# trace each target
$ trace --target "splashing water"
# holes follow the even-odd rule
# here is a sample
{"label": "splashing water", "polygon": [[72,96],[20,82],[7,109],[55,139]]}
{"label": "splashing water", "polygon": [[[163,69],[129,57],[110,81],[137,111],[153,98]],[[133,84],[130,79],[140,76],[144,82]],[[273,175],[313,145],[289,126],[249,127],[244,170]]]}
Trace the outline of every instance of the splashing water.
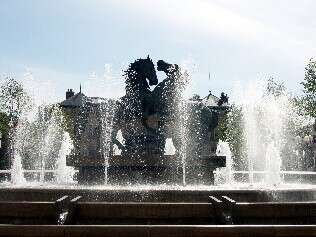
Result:
{"label": "splashing water", "polygon": [[[252,185],[258,183],[270,186],[279,186],[283,181],[281,177],[284,170],[284,165],[287,161],[284,154],[285,144],[294,136],[287,131],[290,118],[293,120],[297,119],[288,95],[284,94],[277,95],[265,94],[263,83],[250,83],[246,88],[241,90],[244,94],[237,100],[243,116],[243,129],[244,149],[248,153],[243,163],[248,165],[244,171],[247,175],[248,182]],[[58,184],[68,184],[73,182],[74,168],[66,166],[66,157],[72,149],[72,142],[70,136],[62,129],[63,119],[61,114],[53,110],[52,115],[48,120],[45,109],[39,114],[35,113],[36,108],[32,113],[34,118],[18,125],[15,140],[14,154],[11,175],[13,184],[20,185],[26,183],[23,167],[27,169],[33,168],[40,171],[40,181],[45,183],[45,176],[47,169],[51,170],[56,167],[56,179]],[[188,124],[189,116],[184,94],[185,89],[180,88],[178,92],[179,99],[175,109],[179,116],[178,125],[181,146],[178,151],[181,159],[182,177],[182,185],[187,185],[186,168],[189,164],[187,151],[188,141]],[[111,142],[114,109],[104,100],[100,104],[101,134],[101,152],[104,159],[105,173],[105,183],[107,183],[107,169],[109,165],[109,158],[112,151]],[[227,142],[219,141],[217,155],[226,156],[226,168],[222,168],[220,172],[224,174],[225,183],[231,186],[237,182],[236,175],[239,171],[229,146]],[[172,141],[168,137],[165,147],[165,155],[172,155],[176,153]],[[300,167],[305,155],[304,150],[303,153],[296,167]],[[113,148],[113,154],[121,154],[118,149]],[[32,163],[26,168],[25,162]],[[295,156],[300,156],[298,149]],[[118,136],[123,136],[119,131]]]}
{"label": "splashing water", "polygon": [[41,167],[40,182],[44,183],[45,179],[45,173],[46,169],[52,169],[54,166],[53,161],[57,162],[56,161],[56,157],[58,157],[58,151],[60,147],[62,144],[63,135],[63,131],[62,127],[63,119],[60,108],[58,107],[52,107],[52,111],[51,112],[50,117],[47,122],[44,122],[43,126],[44,136],[42,142],[42,146],[41,151],[42,149],[41,157],[37,158],[40,159]]}
{"label": "splashing water", "polygon": [[[120,143],[124,145],[125,143],[124,139],[122,135],[122,131],[120,129],[117,134],[116,138]],[[113,149],[113,154],[116,155],[121,155],[122,151],[120,150],[116,144],[114,144]]]}
{"label": "splashing water", "polygon": [[281,169],[281,164],[282,160],[281,159],[280,152],[277,148],[274,142],[272,141],[267,147],[266,155],[265,160],[266,158],[266,168],[265,183],[269,185],[276,185],[274,186],[281,184],[281,177],[280,173]]}
{"label": "splashing water", "polygon": [[[284,143],[284,130],[286,125],[287,111],[289,109],[287,97],[285,95],[277,98],[271,95],[265,96],[264,95],[258,100],[249,100],[250,103],[246,104],[248,106],[243,106],[245,127],[246,148],[248,152],[249,183],[253,183],[257,181],[264,181],[263,177],[258,180],[254,180],[254,172],[259,170],[267,172],[270,170],[274,170],[274,174],[279,174],[281,166],[277,164],[274,160],[278,160],[280,155],[281,150]],[[273,147],[273,152],[269,151]],[[267,153],[266,157],[262,156]],[[280,178],[275,177],[278,181]],[[269,165],[264,164],[269,162]]]}
{"label": "splashing water", "polygon": [[179,122],[176,129],[179,131],[180,146],[178,152],[181,160],[182,168],[181,166],[182,172],[182,185],[186,186],[186,179],[187,157],[187,149],[188,133],[189,115],[187,102],[184,97],[185,97],[186,91],[190,82],[190,78],[188,76],[187,69],[188,71],[187,65],[182,65],[181,68],[181,75],[176,82],[176,98],[175,96],[176,109],[178,116]]}
{"label": "splashing water", "polygon": [[24,177],[23,169],[22,165],[22,161],[21,157],[19,153],[17,153],[14,155],[13,166],[12,164],[11,175],[11,180],[14,185],[21,185],[25,183],[26,181]]}
{"label": "splashing water", "polygon": [[10,157],[12,158],[11,173],[11,182],[16,185],[20,185],[25,183],[26,181],[24,175],[23,169],[22,160],[20,153],[21,149],[20,139],[19,139],[18,135],[20,132],[21,128],[23,128],[22,123],[19,123],[17,127],[13,129],[13,126],[11,126],[10,143],[11,141],[10,148]]}
{"label": "splashing water", "polygon": [[[36,107],[19,120],[14,133],[12,133],[13,146],[12,151],[14,155],[12,171],[12,180],[23,180],[25,175],[28,181],[34,181],[38,180],[42,183],[46,181],[46,178],[52,179],[52,176],[46,176],[47,172],[52,174],[61,144],[63,136],[62,130],[63,117],[58,106],[38,106],[40,107],[33,106]],[[24,176],[22,170],[22,163],[25,168]]]}
{"label": "splashing water", "polygon": [[188,127],[187,129],[188,121],[188,113],[186,105],[184,101],[183,101],[179,103],[180,121],[179,126],[180,135],[180,139],[181,145],[179,151],[179,155],[181,159],[182,169],[182,183],[185,187],[186,183],[186,179],[187,155],[187,151]]}
{"label": "splashing water", "polygon": [[[231,151],[229,146],[228,142],[226,142],[219,140],[216,152],[216,155],[221,156],[225,156],[226,158],[226,167],[223,168],[219,168],[224,175],[223,179],[225,180],[225,184],[231,185],[234,181],[233,174],[233,163]],[[220,179],[219,177],[218,179]]]}
{"label": "splashing water", "polygon": [[307,122],[296,111],[290,97],[285,91],[276,94],[267,90],[268,84],[255,82],[257,83],[249,83],[244,89],[238,88],[243,92],[236,101],[240,103],[236,106],[240,109],[242,116],[242,125],[243,127],[241,140],[238,142],[242,143],[246,156],[236,158],[244,159],[242,163],[247,164],[247,171],[238,170],[232,172],[239,173],[248,173],[248,181],[251,185],[258,183],[270,186],[274,186],[282,184],[281,173],[287,170],[288,158],[286,152],[293,154],[300,139],[294,142],[293,141],[296,136],[294,131],[296,126],[301,127],[306,126]]}
{"label": "splashing water", "polygon": [[104,181],[106,185],[108,182],[108,175],[109,159],[112,152],[112,139],[113,125],[113,121],[115,113],[115,107],[113,103],[113,101],[108,101],[104,100],[100,105],[101,127],[101,145],[102,143],[101,151],[104,161]]}
{"label": "splashing water", "polygon": [[73,183],[73,178],[75,173],[75,169],[73,167],[67,166],[66,161],[66,156],[70,154],[73,147],[72,141],[69,134],[70,133],[64,132],[63,137],[62,143],[59,151],[58,158],[57,162],[56,163],[57,168],[56,171],[56,180],[58,184],[65,184]]}
{"label": "splashing water", "polygon": [[174,155],[175,153],[175,148],[174,146],[171,138],[167,138],[166,141],[164,153],[166,155]]}

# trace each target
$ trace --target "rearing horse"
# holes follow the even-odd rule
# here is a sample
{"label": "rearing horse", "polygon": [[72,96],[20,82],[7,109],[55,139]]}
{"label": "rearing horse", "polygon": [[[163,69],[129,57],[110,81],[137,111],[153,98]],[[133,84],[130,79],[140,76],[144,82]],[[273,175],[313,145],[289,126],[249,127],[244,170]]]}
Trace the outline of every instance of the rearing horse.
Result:
{"label": "rearing horse", "polygon": [[[137,152],[137,148],[141,147],[147,134],[146,133],[147,127],[146,119],[151,115],[156,113],[151,95],[150,86],[155,85],[158,83],[155,67],[149,56],[145,59],[139,59],[130,64],[124,75],[126,79],[126,95],[122,97],[118,103],[118,107],[114,122],[112,136],[112,140],[123,152],[130,153]],[[125,141],[125,147],[116,139],[117,132],[121,129],[123,137]]]}

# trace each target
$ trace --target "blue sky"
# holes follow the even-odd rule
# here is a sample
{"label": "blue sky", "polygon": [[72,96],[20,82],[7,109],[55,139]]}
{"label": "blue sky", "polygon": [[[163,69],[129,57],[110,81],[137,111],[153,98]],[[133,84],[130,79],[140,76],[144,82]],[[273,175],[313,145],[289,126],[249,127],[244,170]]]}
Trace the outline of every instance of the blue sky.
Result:
{"label": "blue sky", "polygon": [[[121,96],[124,92],[122,71],[131,62],[138,58],[150,55],[154,61],[161,59],[186,66],[191,74],[190,94],[197,93],[205,96],[210,89],[217,95],[222,91],[231,93],[235,81],[245,82],[272,77],[279,81],[284,81],[287,87],[295,93],[299,93],[301,89],[300,83],[304,76],[304,67],[309,58],[316,57],[316,22],[315,17],[316,1],[312,0],[162,0],[60,0],[53,1],[44,0],[0,0],[0,72],[2,77],[8,75],[15,77],[33,87],[33,92],[51,100],[61,100],[66,89],[71,87],[78,90],[79,84],[83,83],[83,91],[90,96]],[[210,71],[211,79],[207,79]],[[164,76],[159,74],[160,80]]]}

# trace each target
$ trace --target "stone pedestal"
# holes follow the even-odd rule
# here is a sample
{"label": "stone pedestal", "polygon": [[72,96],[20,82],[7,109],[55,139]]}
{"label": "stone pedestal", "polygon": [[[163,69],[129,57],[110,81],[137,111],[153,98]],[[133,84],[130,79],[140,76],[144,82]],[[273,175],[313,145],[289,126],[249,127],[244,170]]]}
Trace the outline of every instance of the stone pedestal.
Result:
{"label": "stone pedestal", "polygon": [[[226,163],[224,156],[203,156],[192,159],[186,161],[185,166],[176,155],[149,155],[151,156],[141,155],[132,157],[118,156],[110,156],[107,162],[100,157],[94,157],[76,156],[72,155],[67,157],[67,165],[79,168],[78,181],[81,184],[104,184],[106,180],[108,184],[119,185],[138,184],[142,185],[167,184],[181,185],[185,183],[187,185],[210,185],[214,184],[214,176],[213,171],[219,167],[224,167]],[[105,164],[109,164],[106,168]]]}

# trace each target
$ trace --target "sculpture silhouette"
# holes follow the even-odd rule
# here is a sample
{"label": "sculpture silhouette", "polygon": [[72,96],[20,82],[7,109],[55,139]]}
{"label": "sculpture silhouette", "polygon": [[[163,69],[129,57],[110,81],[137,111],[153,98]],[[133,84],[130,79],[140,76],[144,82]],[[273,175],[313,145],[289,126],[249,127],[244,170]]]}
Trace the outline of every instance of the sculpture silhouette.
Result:
{"label": "sculpture silhouette", "polygon": [[224,92],[223,93],[222,91],[221,96],[218,102],[218,106],[222,106],[223,104],[228,103],[229,98],[226,93],[226,96]]}
{"label": "sculpture silhouette", "polygon": [[[151,127],[148,119],[157,113],[153,97],[149,86],[156,85],[158,81],[154,65],[149,56],[145,59],[139,59],[129,65],[129,68],[125,71],[126,83],[126,95],[122,97],[121,101],[118,103],[118,107],[114,122],[114,127],[112,135],[112,141],[123,151],[123,155],[127,154],[130,156],[146,152],[157,152],[162,149],[163,143],[162,135],[160,134],[158,130]],[[119,142],[116,138],[117,133],[120,129],[122,131],[122,135],[125,141],[125,146]]]}
{"label": "sculpture silhouette", "polygon": [[[171,138],[177,154],[184,148],[180,125],[181,116],[186,112],[190,115],[189,121],[182,121],[182,124],[187,123],[188,127],[187,131],[188,135],[185,141],[189,144],[185,151],[191,158],[210,153],[209,148],[214,151],[210,144],[216,140],[214,130],[218,123],[219,112],[214,108],[210,108],[201,102],[197,103],[189,103],[180,100],[188,80],[188,73],[182,72],[177,64],[170,64],[162,60],[157,61],[157,70],[165,73],[167,77],[163,81],[158,84],[155,68],[151,59],[148,57],[145,59],[139,59],[130,64],[129,68],[125,71],[126,83],[126,94],[118,103],[118,107],[114,123],[112,137],[113,143],[117,145],[122,151],[122,156],[147,155],[156,154],[163,155],[166,139]],[[116,138],[117,133],[120,129],[126,145],[121,144]],[[228,101],[228,96],[222,93],[218,106]],[[151,91],[149,85],[158,85]]]}
{"label": "sculpture silhouette", "polygon": [[170,64],[160,59],[157,63],[157,71],[163,71],[166,75],[168,77],[158,84],[154,89],[152,93],[153,98],[160,117],[160,128],[159,128],[162,132],[164,139],[168,138],[172,138],[173,144],[175,147],[177,153],[180,149],[181,145],[181,138],[179,124],[181,96],[186,84],[188,79],[188,75],[185,71],[183,74],[177,64]]}

